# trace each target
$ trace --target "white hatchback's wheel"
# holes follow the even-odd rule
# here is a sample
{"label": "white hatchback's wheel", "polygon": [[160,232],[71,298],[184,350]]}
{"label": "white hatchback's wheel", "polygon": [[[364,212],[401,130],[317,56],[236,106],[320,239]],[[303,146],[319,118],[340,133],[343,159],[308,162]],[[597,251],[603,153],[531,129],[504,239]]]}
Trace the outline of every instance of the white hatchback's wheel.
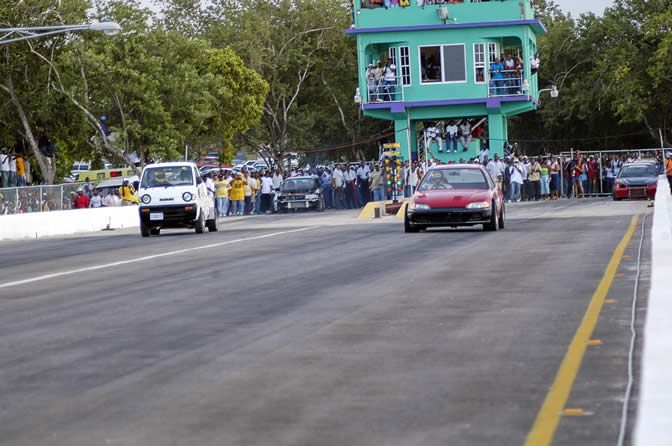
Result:
{"label": "white hatchback's wheel", "polygon": [[209,220],[207,220],[207,227],[209,232],[217,232],[219,227],[219,220],[217,215],[215,211],[214,215],[215,215],[213,219]]}
{"label": "white hatchback's wheel", "polygon": [[201,211],[198,218],[195,223],[195,232],[199,234],[204,232],[205,230],[205,217],[202,211]]}

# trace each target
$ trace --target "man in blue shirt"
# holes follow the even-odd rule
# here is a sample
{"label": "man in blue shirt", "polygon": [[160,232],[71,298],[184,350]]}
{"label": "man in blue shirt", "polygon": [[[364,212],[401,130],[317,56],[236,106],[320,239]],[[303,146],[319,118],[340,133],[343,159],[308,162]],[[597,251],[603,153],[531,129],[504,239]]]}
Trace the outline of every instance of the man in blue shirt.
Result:
{"label": "man in blue shirt", "polygon": [[495,62],[490,64],[490,74],[491,78],[490,83],[490,88],[489,95],[494,95],[498,96],[503,94],[502,89],[504,81],[504,76],[502,72],[505,69],[499,58],[495,58]]}

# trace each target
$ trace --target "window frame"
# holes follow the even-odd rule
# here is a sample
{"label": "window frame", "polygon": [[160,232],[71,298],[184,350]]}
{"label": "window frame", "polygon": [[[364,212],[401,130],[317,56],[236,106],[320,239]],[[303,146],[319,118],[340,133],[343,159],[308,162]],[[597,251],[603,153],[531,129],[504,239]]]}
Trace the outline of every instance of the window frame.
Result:
{"label": "window frame", "polygon": [[[486,65],[486,44],[483,42],[479,42],[477,43],[473,43],[473,51],[474,83],[477,84],[486,84],[486,79],[487,75],[488,65]],[[480,53],[482,57],[482,62],[477,61],[477,46],[480,46],[482,50]],[[478,81],[478,77],[477,73],[479,68],[483,70],[483,81]]]}
{"label": "window frame", "polygon": [[[400,46],[399,49],[399,66],[398,64],[401,81],[401,86],[411,86],[412,82],[410,56],[410,46]],[[406,53],[405,59],[406,58],[407,63],[404,63],[404,49]]]}
{"label": "window frame", "polygon": [[[418,45],[418,59],[420,81],[420,85],[442,85],[455,84],[464,84],[468,82],[467,60],[466,47],[466,43],[451,43],[447,44]],[[461,46],[463,50],[464,60],[464,80],[454,81],[445,81],[444,58],[444,53],[443,48],[449,46]],[[441,74],[441,80],[439,81],[423,82],[422,48],[436,48],[439,47]]]}

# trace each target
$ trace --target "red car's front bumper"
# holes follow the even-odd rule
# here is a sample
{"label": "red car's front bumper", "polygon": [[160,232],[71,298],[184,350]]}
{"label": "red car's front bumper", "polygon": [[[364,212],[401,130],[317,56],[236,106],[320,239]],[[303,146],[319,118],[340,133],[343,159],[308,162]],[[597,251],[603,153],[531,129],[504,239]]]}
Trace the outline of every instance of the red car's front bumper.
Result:
{"label": "red car's front bumper", "polygon": [[657,183],[653,183],[646,186],[628,186],[616,183],[613,194],[615,198],[619,199],[632,198],[648,198],[652,199],[655,198],[657,186]]}

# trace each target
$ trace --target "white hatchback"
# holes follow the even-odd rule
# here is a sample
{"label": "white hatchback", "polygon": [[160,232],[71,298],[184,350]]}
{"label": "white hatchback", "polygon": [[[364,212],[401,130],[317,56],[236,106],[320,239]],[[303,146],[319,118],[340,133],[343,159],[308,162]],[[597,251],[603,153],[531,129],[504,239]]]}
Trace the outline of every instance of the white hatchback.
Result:
{"label": "white hatchback", "polygon": [[187,162],[173,162],[147,165],[143,170],[138,193],[139,199],[140,226],[142,236],[159,235],[161,228],[194,228],[197,233],[204,233],[206,226],[211,233],[217,231],[219,224],[214,202],[209,194],[199,174],[196,164]]}

